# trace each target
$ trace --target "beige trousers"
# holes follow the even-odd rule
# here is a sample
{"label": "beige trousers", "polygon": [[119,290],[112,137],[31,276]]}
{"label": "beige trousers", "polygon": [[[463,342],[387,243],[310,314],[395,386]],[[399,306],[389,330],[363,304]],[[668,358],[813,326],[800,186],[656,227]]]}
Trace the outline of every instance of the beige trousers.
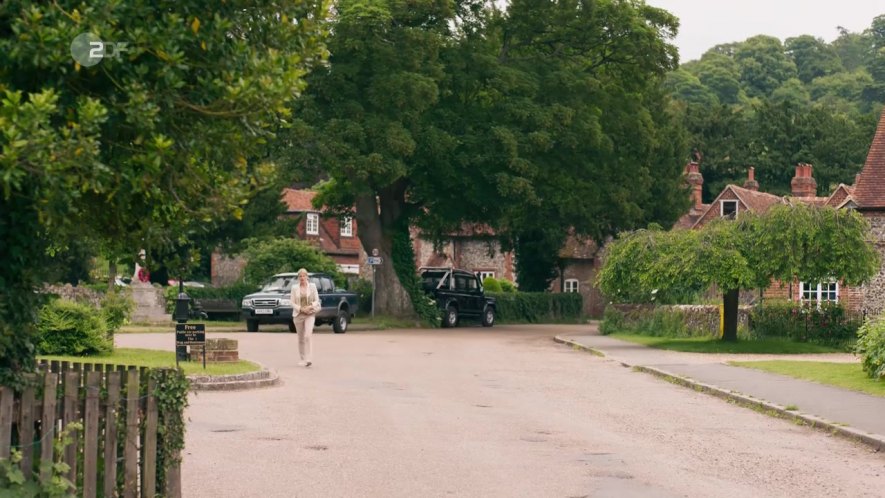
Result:
{"label": "beige trousers", "polygon": [[293,319],[298,336],[299,351],[301,360],[307,362],[312,362],[312,351],[311,342],[313,330],[315,322],[315,315],[299,314]]}

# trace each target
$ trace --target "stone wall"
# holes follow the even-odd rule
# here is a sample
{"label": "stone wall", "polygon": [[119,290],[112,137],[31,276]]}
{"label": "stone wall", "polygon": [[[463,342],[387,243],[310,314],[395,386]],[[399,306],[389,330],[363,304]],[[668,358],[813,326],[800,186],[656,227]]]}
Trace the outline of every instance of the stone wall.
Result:
{"label": "stone wall", "polygon": [[[207,363],[214,363],[235,362],[239,360],[238,355],[238,341],[224,338],[206,339],[206,359]],[[203,350],[202,346],[197,345],[189,346],[189,361],[198,362],[202,361]]]}
{"label": "stone wall", "polygon": [[[720,315],[719,306],[709,305],[669,305],[659,306],[647,304],[643,305],[619,304],[614,304],[613,307],[624,314],[628,321],[639,320],[654,313],[655,309],[678,311],[683,316],[683,321],[689,329],[707,333],[712,336],[718,336],[720,328]],[[748,306],[740,306],[738,312],[738,327],[748,327],[749,317],[752,307]]]}
{"label": "stone wall", "polygon": [[63,299],[86,303],[99,308],[103,294],[87,287],[76,287],[69,284],[64,285],[48,285],[44,287],[44,293],[57,295]]}
{"label": "stone wall", "polygon": [[[869,315],[874,316],[882,313],[885,308],[885,264],[883,264],[878,273],[870,282],[863,286],[863,307]],[[871,236],[876,242],[876,247],[880,255],[881,261],[885,262],[885,213],[865,212],[864,215],[871,225]]]}

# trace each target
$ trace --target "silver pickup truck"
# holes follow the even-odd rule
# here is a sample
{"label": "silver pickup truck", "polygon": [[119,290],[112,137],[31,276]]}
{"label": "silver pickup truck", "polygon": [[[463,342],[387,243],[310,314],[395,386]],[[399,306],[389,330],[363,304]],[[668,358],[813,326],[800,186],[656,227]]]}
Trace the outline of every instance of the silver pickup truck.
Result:
{"label": "silver pickup truck", "polygon": [[[281,273],[275,275],[258,292],[245,296],[242,302],[241,316],[246,322],[248,332],[257,332],[261,324],[278,324],[287,323],[291,332],[296,332],[292,318],[293,308],[290,299],[291,288],[298,280],[297,273]],[[309,273],[309,280],[316,285],[322,308],[316,315],[316,325],[331,324],[335,333],[345,333],[350,322],[358,309],[358,299],[355,293],[336,288],[330,275],[319,273]]]}

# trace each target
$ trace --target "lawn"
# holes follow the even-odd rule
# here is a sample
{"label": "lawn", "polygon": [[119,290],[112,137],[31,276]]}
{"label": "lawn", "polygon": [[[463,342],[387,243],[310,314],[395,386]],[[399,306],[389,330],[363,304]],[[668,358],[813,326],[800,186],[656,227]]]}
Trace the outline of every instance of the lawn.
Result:
{"label": "lawn", "polygon": [[779,338],[772,338],[756,340],[739,340],[735,342],[727,342],[712,338],[675,338],[622,334],[610,334],[611,337],[660,349],[688,352],[705,353],[759,354],[812,354],[845,352],[841,349],[810,343],[797,342]]}
{"label": "lawn", "polygon": [[[78,362],[82,362],[153,367],[175,367],[175,352],[128,348],[117,348],[111,355],[82,357],[68,356],[41,355],[36,358],[40,359]],[[186,375],[200,374],[217,375],[225,375],[246,373],[260,370],[260,366],[249,361],[241,360],[235,363],[208,363],[203,371],[202,362],[179,362]]]}
{"label": "lawn", "polygon": [[729,362],[733,365],[743,367],[752,368],[805,380],[861,392],[878,396],[885,397],[885,382],[872,380],[864,373],[860,364],[856,363],[809,362],[799,361],[778,361]]}

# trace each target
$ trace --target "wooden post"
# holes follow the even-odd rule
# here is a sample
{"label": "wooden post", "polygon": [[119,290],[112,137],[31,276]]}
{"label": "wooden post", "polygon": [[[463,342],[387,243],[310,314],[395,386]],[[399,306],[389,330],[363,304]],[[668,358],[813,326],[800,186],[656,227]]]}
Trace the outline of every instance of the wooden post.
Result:
{"label": "wooden post", "polygon": [[87,369],[86,380],[86,399],[84,419],[85,423],[83,485],[83,498],[94,498],[97,493],[99,420],[99,402],[101,373]]}
{"label": "wooden post", "polygon": [[132,369],[128,371],[127,384],[127,393],[126,434],[124,454],[124,483],[123,498],[136,498],[138,486],[138,442],[139,430],[138,423],[139,391],[139,377],[138,370]]}
{"label": "wooden post", "polygon": [[20,433],[20,443],[22,454],[21,468],[24,476],[27,480],[31,477],[33,468],[34,438],[34,412],[35,390],[34,385],[37,380],[36,375],[30,374],[26,376],[26,386],[22,394],[21,401],[19,433]]}
{"label": "wooden post", "polygon": [[117,432],[117,416],[119,407],[120,397],[121,376],[120,372],[109,372],[107,375],[107,402],[105,420],[104,476],[104,497],[111,497],[116,496],[117,458],[117,445],[118,441]]}
{"label": "wooden post", "polygon": [[156,388],[156,381],[153,379],[149,379],[148,388],[146,418],[144,442],[144,463],[142,476],[143,490],[142,496],[145,498],[153,498],[156,493],[157,453],[158,406],[156,397],[153,395]]}
{"label": "wooden post", "polygon": [[[78,400],[80,376],[79,371],[65,371],[64,402],[63,429],[67,428],[69,424],[78,421]],[[77,470],[78,438],[77,431],[73,431],[70,435],[72,442],[65,448],[65,462],[71,467],[66,477],[77,486]]]}
{"label": "wooden post", "polygon": [[[54,462],[54,452],[53,443],[56,437],[57,417],[56,407],[57,403],[56,397],[59,375],[53,372],[45,373],[44,383],[43,406],[41,424],[41,445],[40,460],[44,462]],[[40,479],[44,481],[51,478],[51,469],[47,466],[42,466]]]}
{"label": "wooden post", "polygon": [[14,393],[11,387],[3,386],[0,389],[0,459],[8,459],[10,456],[11,445],[13,400]]}

